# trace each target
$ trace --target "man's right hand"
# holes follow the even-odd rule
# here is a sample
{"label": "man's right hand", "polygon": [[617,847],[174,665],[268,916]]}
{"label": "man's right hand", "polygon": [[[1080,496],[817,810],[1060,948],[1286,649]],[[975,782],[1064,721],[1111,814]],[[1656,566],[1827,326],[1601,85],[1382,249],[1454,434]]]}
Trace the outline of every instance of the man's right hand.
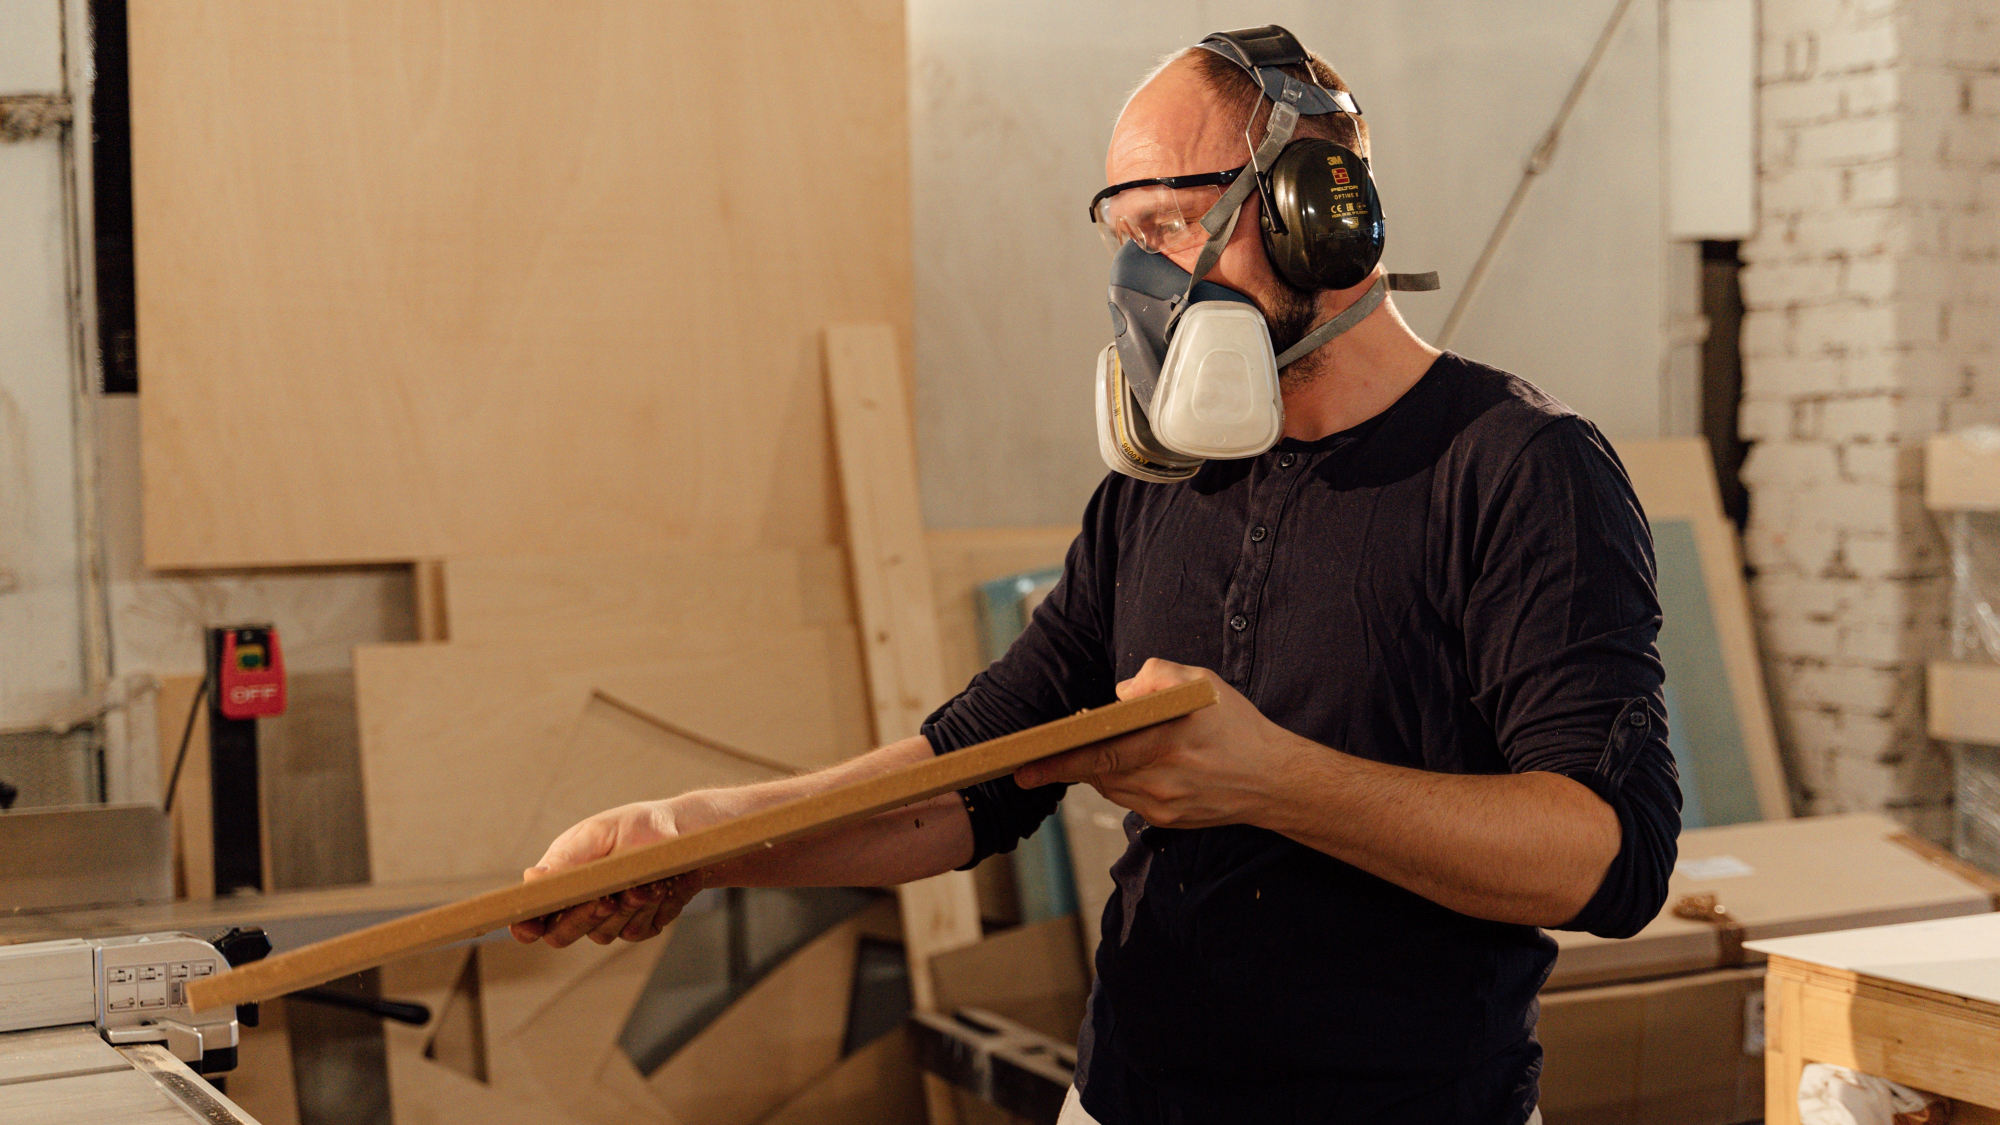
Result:
{"label": "man's right hand", "polygon": [[[557,914],[515,923],[510,932],[522,943],[542,941],[561,949],[586,936],[601,946],[619,938],[634,942],[658,936],[704,886],[700,871],[696,871],[632,888],[615,895],[573,906]],[[690,831],[715,818],[700,794],[692,793],[679,798],[629,804],[598,813],[573,826],[555,838],[538,864],[523,871],[526,882],[636,846],[657,842]]]}

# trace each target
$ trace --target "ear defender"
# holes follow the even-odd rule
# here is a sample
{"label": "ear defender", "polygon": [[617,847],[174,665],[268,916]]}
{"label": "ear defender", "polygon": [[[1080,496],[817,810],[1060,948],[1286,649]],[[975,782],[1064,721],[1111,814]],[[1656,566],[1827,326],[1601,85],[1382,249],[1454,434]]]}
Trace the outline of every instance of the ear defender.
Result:
{"label": "ear defender", "polygon": [[1379,263],[1385,244],[1385,222],[1378,193],[1365,159],[1345,146],[1324,139],[1308,138],[1291,141],[1274,161],[1264,179],[1263,245],[1274,268],[1290,285],[1303,290],[1346,289],[1361,283]]}

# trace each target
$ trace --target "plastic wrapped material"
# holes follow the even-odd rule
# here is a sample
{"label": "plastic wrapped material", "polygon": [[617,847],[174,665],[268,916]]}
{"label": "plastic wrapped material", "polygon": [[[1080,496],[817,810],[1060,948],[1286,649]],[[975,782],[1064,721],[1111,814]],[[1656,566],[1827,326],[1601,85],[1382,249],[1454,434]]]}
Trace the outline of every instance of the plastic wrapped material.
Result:
{"label": "plastic wrapped material", "polygon": [[[1950,546],[1953,581],[1951,608],[1950,656],[1955,662],[2000,663],[2000,512],[1957,511],[1943,514]],[[1955,775],[1954,849],[1966,859],[1990,871],[2000,871],[2000,747],[1960,743],[1954,749]]]}
{"label": "plastic wrapped material", "polygon": [[[1952,577],[1949,659],[1959,663],[2000,664],[2000,511],[1953,510],[1938,513],[1950,546]],[[1960,856],[1990,871],[2000,872],[2000,746],[1957,744],[1953,749],[1955,768],[1954,845]],[[1982,455],[2000,448],[2000,427],[1982,426],[1959,431],[1955,438]]]}
{"label": "plastic wrapped material", "polygon": [[1950,542],[1953,579],[1951,626],[1951,651],[1953,660],[2000,663],[2000,512],[1959,512],[1945,514]]}
{"label": "plastic wrapped material", "polygon": [[1839,1066],[1816,1063],[1805,1066],[1799,1088],[1799,1114],[1802,1125],[1941,1125],[1950,1119],[1950,1104],[1941,1097]]}

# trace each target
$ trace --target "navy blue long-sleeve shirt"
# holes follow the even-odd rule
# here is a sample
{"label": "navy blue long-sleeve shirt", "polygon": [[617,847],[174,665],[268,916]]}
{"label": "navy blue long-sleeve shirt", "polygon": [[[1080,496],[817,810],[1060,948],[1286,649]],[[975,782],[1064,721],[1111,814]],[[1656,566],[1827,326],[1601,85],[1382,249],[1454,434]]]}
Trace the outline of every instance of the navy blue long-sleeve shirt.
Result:
{"label": "navy blue long-sleeve shirt", "polygon": [[[1589,904],[1564,927],[1613,937],[1634,934],[1660,910],[1677,847],[1680,795],[1666,736],[1651,533],[1620,462],[1594,427],[1523,380],[1447,353],[1388,411],[1353,429],[1311,443],[1288,440],[1256,459],[1210,463],[1190,482],[1162,486],[1109,475],[1091,501],[1061,579],[1012,648],[923,726],[939,754],[1113,700],[1115,686],[1153,656],[1214,670],[1279,726],[1332,749],[1385,763],[1459,774],[1548,771],[1580,781],[1613,806],[1622,829],[1621,849]],[[1173,831],[1131,816],[1097,955],[1098,977],[1079,1044],[1082,1104],[1102,1122],[1523,1122],[1537,1101],[1536,995],[1555,958],[1555,944],[1536,927],[1473,919],[1273,832],[1243,825]],[[1025,791],[1006,778],[964,791],[979,858],[1012,848],[1055,809],[1063,786]]]}

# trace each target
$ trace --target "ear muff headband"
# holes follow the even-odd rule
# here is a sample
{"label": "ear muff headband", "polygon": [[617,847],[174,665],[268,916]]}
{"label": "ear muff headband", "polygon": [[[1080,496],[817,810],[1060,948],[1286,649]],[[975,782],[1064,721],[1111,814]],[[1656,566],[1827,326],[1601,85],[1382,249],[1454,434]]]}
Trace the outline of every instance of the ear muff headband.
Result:
{"label": "ear muff headband", "polygon": [[[1261,223],[1264,248],[1275,270],[1291,285],[1303,290],[1346,289],[1363,281],[1379,262],[1385,243],[1385,224],[1380,199],[1366,159],[1341,144],[1314,138],[1290,140],[1290,128],[1282,130],[1288,142],[1274,158],[1254,160],[1264,209]],[[1296,37],[1281,27],[1270,26],[1213,34],[1197,45],[1245,69],[1274,106],[1267,130],[1267,143],[1281,116],[1345,113],[1356,118],[1361,111],[1350,94],[1291,78],[1281,67],[1309,63],[1309,56]]]}

